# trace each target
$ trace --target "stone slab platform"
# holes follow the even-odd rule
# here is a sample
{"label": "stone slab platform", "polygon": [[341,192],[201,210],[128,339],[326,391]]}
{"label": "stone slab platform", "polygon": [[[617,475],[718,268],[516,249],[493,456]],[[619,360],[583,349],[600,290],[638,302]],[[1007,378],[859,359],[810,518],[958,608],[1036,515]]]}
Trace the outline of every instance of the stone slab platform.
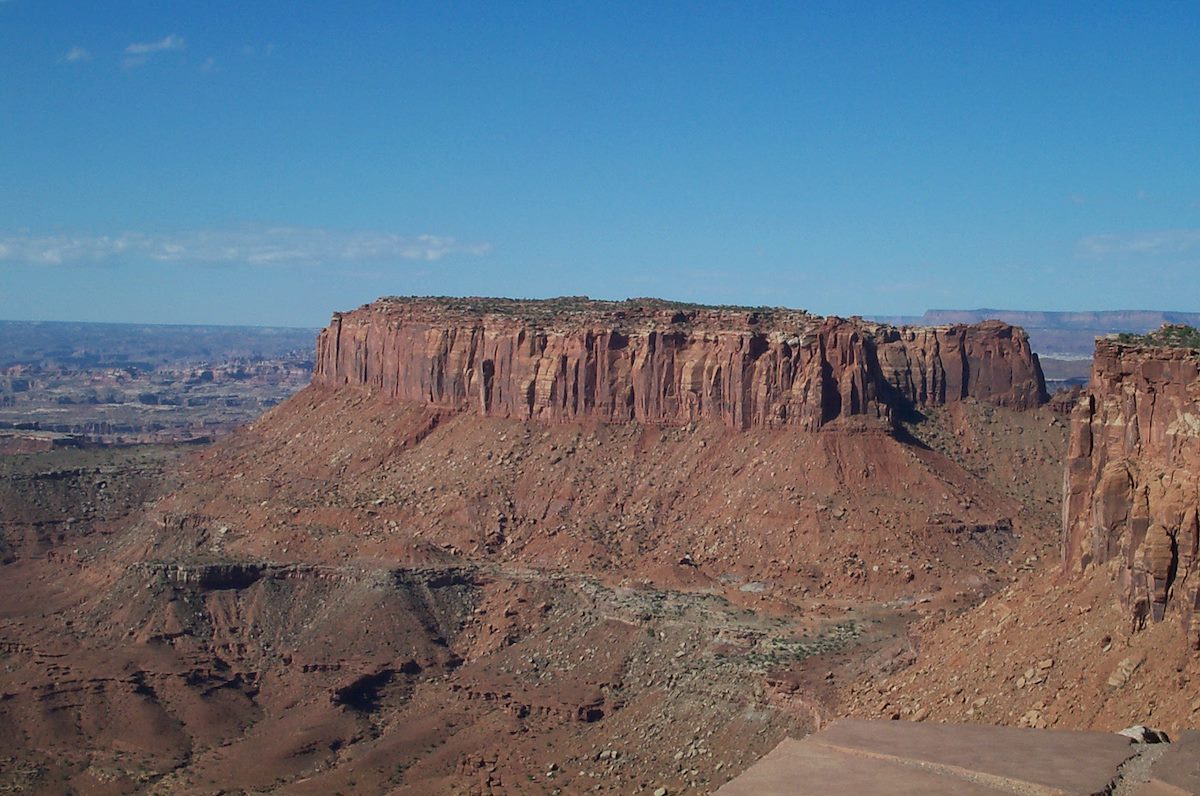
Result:
{"label": "stone slab platform", "polygon": [[1087,796],[1108,793],[1121,765],[1139,751],[1129,739],[1114,733],[1025,729],[1021,728],[844,719],[800,741],[786,740],[759,762],[717,791],[722,796],[769,796],[773,794],[823,794],[827,796],[871,796],[875,794],[925,794],[929,796],[1019,794],[1030,796]]}
{"label": "stone slab platform", "polygon": [[1200,793],[1200,731],[1186,730],[1178,737],[1152,765],[1150,771],[1150,781],[1136,791],[1137,796],[1192,796]]}

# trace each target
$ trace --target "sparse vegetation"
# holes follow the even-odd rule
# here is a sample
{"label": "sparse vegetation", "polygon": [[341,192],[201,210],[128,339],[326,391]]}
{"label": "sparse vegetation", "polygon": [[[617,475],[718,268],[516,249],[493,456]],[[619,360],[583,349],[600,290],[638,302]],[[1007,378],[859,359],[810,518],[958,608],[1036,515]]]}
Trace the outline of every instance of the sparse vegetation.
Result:
{"label": "sparse vegetation", "polygon": [[509,315],[533,321],[570,315],[621,313],[635,314],[668,311],[686,312],[699,310],[752,313],[767,321],[777,315],[808,314],[803,311],[777,307],[726,305],[709,305],[642,297],[613,301],[591,299],[585,296],[568,296],[543,299],[524,299],[477,297],[413,297],[391,296],[379,300],[386,303],[433,307],[445,312],[475,316],[488,315]]}
{"label": "sparse vegetation", "polygon": [[544,299],[523,299],[476,297],[445,297],[392,296],[379,299],[372,306],[397,319],[405,317],[424,320],[434,316],[440,322],[457,322],[520,323],[533,330],[580,328],[594,326],[622,331],[652,325],[668,326],[677,331],[715,324],[733,324],[765,331],[784,329],[791,332],[806,328],[821,319],[804,310],[779,307],[760,307],[729,305],[708,305],[651,298],[632,298],[619,301],[597,300],[582,296],[569,296]]}
{"label": "sparse vegetation", "polygon": [[1165,324],[1155,331],[1142,335],[1123,333],[1117,336],[1119,343],[1134,345],[1160,347],[1200,349],[1200,329],[1182,324]]}

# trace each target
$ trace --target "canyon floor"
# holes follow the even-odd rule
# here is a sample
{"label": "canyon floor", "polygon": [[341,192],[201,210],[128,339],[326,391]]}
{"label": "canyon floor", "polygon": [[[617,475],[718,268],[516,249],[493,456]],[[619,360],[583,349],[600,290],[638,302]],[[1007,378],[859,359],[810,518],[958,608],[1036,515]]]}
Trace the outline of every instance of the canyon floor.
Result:
{"label": "canyon floor", "polygon": [[[893,432],[853,417],[815,433],[763,429],[734,433],[715,423],[675,428],[605,424],[539,426],[378,400],[368,394],[310,388],[236,435],[200,450],[139,447],[6,456],[0,721],[5,738],[0,786],[14,793],[340,793],[710,792],[777,745],[847,713],[1078,726],[1182,716],[1172,699],[1126,699],[1109,711],[1067,710],[1045,696],[1071,668],[1066,658],[1101,642],[1084,633],[1013,639],[999,652],[974,649],[997,610],[1041,595],[1055,578],[1065,422],[1047,408],[1020,412],[969,402],[937,409]],[[1058,599],[1045,606],[1046,623],[1078,618],[1080,602]],[[1095,654],[1082,663],[1107,678],[1107,658]],[[1067,690],[1057,697],[1079,707],[1090,695]]]}
{"label": "canyon floor", "polygon": [[0,321],[0,453],[30,452],[64,444],[95,443],[163,443],[214,438],[230,432],[279,403],[309,382],[312,368],[312,330],[279,328]]}

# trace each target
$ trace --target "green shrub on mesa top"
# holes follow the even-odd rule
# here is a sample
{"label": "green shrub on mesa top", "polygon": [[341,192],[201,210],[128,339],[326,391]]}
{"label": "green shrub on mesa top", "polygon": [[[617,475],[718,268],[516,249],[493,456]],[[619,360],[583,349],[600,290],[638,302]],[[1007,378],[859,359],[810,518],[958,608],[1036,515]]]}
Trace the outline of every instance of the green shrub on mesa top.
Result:
{"label": "green shrub on mesa top", "polygon": [[1139,335],[1124,333],[1118,335],[1117,339],[1121,343],[1146,346],[1200,349],[1200,329],[1186,325],[1164,324],[1160,329],[1143,335]]}

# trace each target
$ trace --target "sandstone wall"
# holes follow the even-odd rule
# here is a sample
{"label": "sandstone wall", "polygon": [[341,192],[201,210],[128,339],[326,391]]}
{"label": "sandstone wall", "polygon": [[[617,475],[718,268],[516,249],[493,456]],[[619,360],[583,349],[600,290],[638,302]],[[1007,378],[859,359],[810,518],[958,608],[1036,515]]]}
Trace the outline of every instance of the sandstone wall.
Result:
{"label": "sandstone wall", "polygon": [[395,299],[381,301],[335,317],[318,338],[314,383],[328,387],[352,386],[376,390],[394,398],[501,417],[556,422],[580,419],[679,425],[702,419],[718,420],[733,428],[790,425],[813,430],[841,416],[860,415],[891,420],[910,407],[938,405],[971,396],[1015,407],[1032,407],[1046,399],[1041,370],[1023,331],[1002,323],[911,329],[783,311],[761,312],[712,308],[676,309],[672,305],[586,302],[556,316],[540,302],[514,302],[496,313],[493,301],[474,309],[469,301],[452,309],[438,303]]}
{"label": "sandstone wall", "polygon": [[1074,409],[1064,491],[1063,551],[1066,568],[1077,573],[1092,565],[1110,564],[1119,574],[1121,591],[1136,626],[1175,614],[1192,646],[1200,649],[1200,575],[1197,571],[1200,493],[1200,352],[1183,349],[1144,348],[1101,339],[1096,346],[1091,382]]}

